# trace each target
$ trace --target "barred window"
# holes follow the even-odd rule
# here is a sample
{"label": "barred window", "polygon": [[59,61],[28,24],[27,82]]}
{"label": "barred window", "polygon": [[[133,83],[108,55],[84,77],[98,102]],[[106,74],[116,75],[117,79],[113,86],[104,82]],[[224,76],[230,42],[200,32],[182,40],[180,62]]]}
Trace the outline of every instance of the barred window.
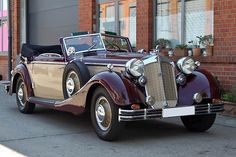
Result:
{"label": "barred window", "polygon": [[163,38],[170,40],[172,43],[172,47],[178,44],[185,44],[189,41],[196,40],[196,36],[201,36],[213,34],[213,0],[156,0],[156,9],[155,24],[156,36],[155,34],[156,39]]}
{"label": "barred window", "polygon": [[107,31],[116,33],[116,34],[128,37],[130,39],[132,46],[136,47],[136,0],[97,0],[97,4],[99,13],[99,17],[98,26],[99,24],[98,30],[99,32],[103,32]]}

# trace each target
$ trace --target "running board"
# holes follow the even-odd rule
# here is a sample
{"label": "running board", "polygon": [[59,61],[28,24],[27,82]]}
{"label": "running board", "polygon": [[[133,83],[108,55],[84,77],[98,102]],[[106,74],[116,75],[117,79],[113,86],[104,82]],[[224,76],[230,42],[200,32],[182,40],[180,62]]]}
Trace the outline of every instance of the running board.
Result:
{"label": "running board", "polygon": [[60,101],[61,100],[49,99],[42,98],[36,97],[30,97],[29,100],[30,104],[31,103],[42,105],[51,106],[55,106],[56,102]]}

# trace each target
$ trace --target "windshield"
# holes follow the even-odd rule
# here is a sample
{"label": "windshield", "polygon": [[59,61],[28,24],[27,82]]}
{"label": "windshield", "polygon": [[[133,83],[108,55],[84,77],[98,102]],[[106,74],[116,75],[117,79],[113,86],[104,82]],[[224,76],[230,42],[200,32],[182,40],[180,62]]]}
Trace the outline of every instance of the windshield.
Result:
{"label": "windshield", "polygon": [[89,35],[77,36],[69,37],[64,39],[65,44],[67,53],[68,57],[69,56],[72,54],[76,53],[81,52],[100,50],[105,50],[105,48],[102,41],[100,34],[92,34],[94,35]]}
{"label": "windshield", "polygon": [[129,41],[127,38],[117,36],[113,36],[102,34],[91,34],[87,35],[75,36],[64,38],[64,42],[67,54],[69,56],[73,54],[86,52],[102,50],[106,50],[116,52],[132,52]]}
{"label": "windshield", "polygon": [[126,38],[115,36],[104,35],[102,36],[106,49],[110,51],[117,51],[121,52],[122,51],[127,52],[131,52],[131,51],[130,47],[129,42]]}

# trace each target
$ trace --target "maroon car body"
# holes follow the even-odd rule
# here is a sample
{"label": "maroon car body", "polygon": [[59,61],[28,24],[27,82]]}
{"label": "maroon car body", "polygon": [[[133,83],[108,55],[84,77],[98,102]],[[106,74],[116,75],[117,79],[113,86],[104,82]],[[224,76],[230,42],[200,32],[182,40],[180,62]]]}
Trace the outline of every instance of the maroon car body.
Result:
{"label": "maroon car body", "polygon": [[[6,87],[10,95],[16,92],[18,105],[21,112],[26,113],[32,112],[32,105],[37,104],[46,106],[58,110],[71,112],[75,114],[80,114],[88,110],[95,113],[91,113],[95,130],[99,137],[105,140],[113,140],[117,135],[118,126],[124,121],[145,120],[147,119],[173,117],[178,116],[182,118],[184,124],[189,130],[198,131],[204,131],[210,128],[215,119],[215,113],[223,111],[223,105],[220,100],[219,90],[214,78],[208,71],[201,69],[197,63],[192,63],[192,59],[187,57],[180,61],[175,65],[170,59],[153,53],[138,53],[133,51],[129,42],[128,38],[110,35],[94,34],[95,39],[86,38],[91,35],[85,35],[74,37],[69,37],[60,39],[61,46],[44,46],[24,45],[22,51],[21,63],[14,69],[12,78],[11,85]],[[43,69],[51,70],[50,68],[54,70],[62,69],[61,79],[56,79],[57,84],[54,85],[56,94],[52,94],[54,90],[47,81],[53,80],[54,75],[59,77],[58,73],[51,71],[43,72]],[[200,122],[203,116],[208,123],[204,129]],[[79,48],[87,46],[87,50],[79,50],[82,52],[77,54],[76,48],[81,49]],[[183,72],[190,69],[191,65],[195,68],[190,73]],[[96,44],[87,45],[91,40],[95,40]],[[52,97],[48,96],[42,95],[42,90]],[[194,119],[197,123],[196,125],[190,124]],[[162,83],[155,83],[155,78]],[[155,70],[154,65],[161,70]],[[48,78],[49,79],[37,81],[39,79]],[[151,87],[150,82],[157,87]],[[81,42],[80,46],[76,45],[77,42]],[[139,70],[143,73],[139,76]],[[156,96],[148,96],[151,93]],[[118,125],[114,128],[113,123]],[[188,65],[187,69],[184,64]],[[116,116],[115,120],[112,115]],[[49,91],[52,93],[45,92]],[[104,124],[110,122],[109,124]]]}

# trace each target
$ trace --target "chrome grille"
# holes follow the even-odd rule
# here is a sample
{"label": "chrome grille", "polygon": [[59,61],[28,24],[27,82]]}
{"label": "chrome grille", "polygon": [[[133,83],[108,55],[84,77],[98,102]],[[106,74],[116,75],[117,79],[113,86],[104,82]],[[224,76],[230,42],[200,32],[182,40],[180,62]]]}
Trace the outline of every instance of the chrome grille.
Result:
{"label": "chrome grille", "polygon": [[151,59],[144,60],[145,68],[145,76],[147,79],[147,83],[145,87],[146,89],[146,94],[147,96],[151,96],[155,98],[155,104],[153,107],[157,109],[167,107],[175,107],[177,103],[177,90],[174,71],[175,70],[173,66],[168,62],[164,59],[164,60],[158,56],[156,56]]}
{"label": "chrome grille", "polygon": [[175,76],[174,77],[173,72],[174,70],[172,65],[168,63],[164,62],[162,64],[161,62],[162,72],[163,80],[165,92],[166,99],[169,100],[175,100],[177,97],[176,91],[176,87]]}

